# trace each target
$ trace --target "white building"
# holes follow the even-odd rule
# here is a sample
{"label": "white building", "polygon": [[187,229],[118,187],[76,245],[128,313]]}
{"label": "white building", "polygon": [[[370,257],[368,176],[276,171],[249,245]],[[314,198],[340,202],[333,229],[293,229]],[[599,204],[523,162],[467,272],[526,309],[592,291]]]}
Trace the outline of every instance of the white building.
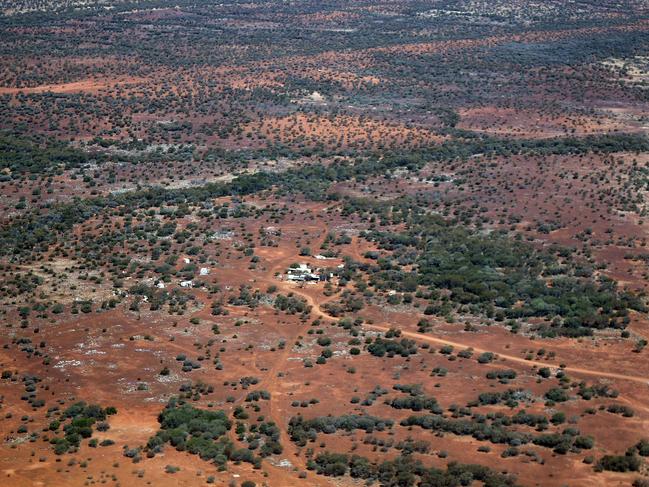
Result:
{"label": "white building", "polygon": [[306,281],[319,280],[319,276],[306,264],[299,264],[298,268],[289,268],[287,271],[287,279],[290,281],[295,281],[299,282]]}

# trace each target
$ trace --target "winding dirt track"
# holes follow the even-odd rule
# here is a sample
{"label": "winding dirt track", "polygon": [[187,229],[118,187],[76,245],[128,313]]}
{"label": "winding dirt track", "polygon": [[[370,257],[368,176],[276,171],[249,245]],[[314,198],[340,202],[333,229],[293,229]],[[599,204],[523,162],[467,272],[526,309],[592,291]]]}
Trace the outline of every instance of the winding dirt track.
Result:
{"label": "winding dirt track", "polygon": [[[280,390],[281,380],[278,376],[290,356],[293,343],[297,340],[299,336],[305,334],[310,325],[306,324],[299,328],[290,341],[288,339],[284,351],[272,367],[266,373],[262,381],[270,394],[269,409],[269,415],[273,422],[280,427],[280,443],[283,448],[282,456],[288,458],[295,468],[306,471],[306,464],[300,455],[297,447],[291,440],[288,434],[287,428],[283,425],[281,416],[279,415],[278,396],[282,394]],[[311,475],[307,485],[317,485],[328,486],[332,485],[322,478],[316,475]],[[302,486],[307,481],[291,478]],[[282,467],[273,466],[274,471],[283,470],[288,474]]]}
{"label": "winding dirt track", "polygon": [[[293,343],[306,334],[309,328],[309,323],[304,323],[287,341],[287,345],[275,362],[272,367],[267,370],[261,380],[265,388],[271,395],[269,403],[269,416],[280,428],[280,442],[284,448],[282,456],[289,459],[295,468],[302,470],[306,470],[305,462],[300,455],[299,450],[290,439],[279,410],[279,397],[284,392],[281,390],[282,380],[277,378],[286,365],[291,353]],[[292,255],[275,259],[263,276],[256,280],[275,285],[285,293],[292,293],[301,297],[312,307],[311,313],[316,317],[335,322],[336,318],[331,316],[321,307],[327,300],[318,303],[311,295],[304,292],[300,288],[289,282],[278,280],[274,273],[283,271],[296,257]],[[578,367],[566,366],[563,370],[579,375],[630,381],[642,384],[649,385],[649,377],[630,375]],[[308,481],[296,478],[291,471],[281,467],[267,464],[272,471],[288,485],[314,485],[325,486],[332,485],[325,480],[316,475],[310,475]],[[490,351],[464,343],[410,331],[402,330],[401,335],[414,340],[441,345],[449,345],[459,348],[472,347],[474,351],[480,353]],[[497,352],[498,358],[532,367],[534,362],[512,355]],[[382,332],[386,332],[391,328],[388,323],[372,324],[363,323],[362,327],[367,330]],[[239,403],[243,401],[243,395],[235,402]],[[559,368],[556,364],[549,366]]]}
{"label": "winding dirt track", "polygon": [[[562,369],[575,374],[587,375],[604,378],[623,380],[639,383],[649,386],[649,376],[638,376],[571,366],[567,366]],[[465,343],[445,339],[410,331],[402,330],[401,332],[402,336],[415,340],[442,345],[450,345],[456,347],[463,348],[472,347],[474,351],[481,353],[493,350],[482,349]],[[331,320],[336,320],[336,318],[329,315],[322,309],[320,304],[316,303],[312,296],[302,292],[296,287],[287,282],[273,279],[274,283],[286,292],[291,292],[299,295],[307,301],[312,307],[312,312],[324,319]],[[498,357],[505,360],[530,366],[535,363],[523,358],[498,352]],[[368,330],[383,332],[389,331],[390,327],[388,323],[372,324],[363,323],[362,327]],[[287,262],[295,260],[293,256],[291,259],[284,259],[273,266],[270,276],[272,278],[274,272]],[[560,367],[558,365],[554,365],[555,369]]]}
{"label": "winding dirt track", "polygon": [[[286,340],[286,346],[271,368],[266,370],[260,382],[270,394],[268,417],[280,428],[280,437],[279,441],[283,448],[282,457],[288,459],[296,470],[306,471],[306,463],[300,455],[298,447],[292,442],[288,434],[287,428],[284,424],[280,414],[278,400],[283,392],[281,388],[282,380],[278,376],[287,363],[291,353],[293,344],[308,331],[310,325],[306,322],[298,328],[292,336]],[[308,480],[298,478],[290,469],[265,462],[265,467],[273,471],[273,478],[281,480],[282,484],[286,486],[293,485],[332,486],[327,480],[315,474],[310,474]],[[266,272],[261,280],[285,289],[287,282],[277,282],[273,275],[290,259],[283,259]],[[234,404],[241,404],[247,394],[245,390]]]}
{"label": "winding dirt track", "polygon": [[[632,381],[649,385],[649,377],[634,376],[609,372],[605,372],[576,367],[566,366],[563,370],[577,374],[587,375]],[[439,338],[426,335],[414,332],[404,331],[402,330],[401,334],[406,337],[427,342],[453,346],[456,347],[468,347],[468,345],[462,343]],[[522,358],[497,352],[498,357],[513,362],[529,365],[533,365],[533,362],[527,360]],[[383,332],[388,331],[389,327],[381,325],[369,325],[365,324],[364,327],[370,329]],[[473,349],[478,352],[487,352],[488,350],[483,349],[472,346]],[[555,364],[554,368],[559,368]]]}

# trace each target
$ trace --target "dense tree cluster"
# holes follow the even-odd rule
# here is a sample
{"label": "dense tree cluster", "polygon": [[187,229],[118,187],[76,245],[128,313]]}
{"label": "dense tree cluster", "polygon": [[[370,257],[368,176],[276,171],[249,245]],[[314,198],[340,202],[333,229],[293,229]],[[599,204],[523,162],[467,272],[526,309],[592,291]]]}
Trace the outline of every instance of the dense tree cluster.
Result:
{"label": "dense tree cluster", "polygon": [[[375,266],[368,268],[371,283],[376,289],[414,292],[424,285],[428,290],[429,304],[424,313],[444,315],[459,305],[497,320],[542,317],[552,321],[540,329],[543,334],[576,336],[592,334],[592,330],[608,327],[622,328],[626,324],[629,309],[645,310],[645,306],[637,296],[617,290],[615,282],[603,276],[597,279],[580,277],[576,271],[577,263],[565,258],[566,270],[562,275],[550,274],[549,269],[556,264],[558,257],[549,251],[539,250],[526,243],[517,241],[496,232],[485,234],[422,212],[422,208],[404,202],[403,206],[393,208],[393,220],[408,219],[409,229],[405,232],[374,231],[366,234],[367,238],[391,253],[391,258],[384,258]],[[381,213],[382,205],[370,207],[366,205],[354,209]],[[414,270],[404,271],[404,265],[413,264]]]}
{"label": "dense tree cluster", "polygon": [[309,467],[321,475],[338,477],[348,474],[353,478],[379,482],[381,486],[398,485],[404,487],[453,487],[459,485],[470,485],[475,481],[489,487],[513,487],[516,483],[514,478],[493,471],[485,466],[461,464],[453,462],[449,463],[446,470],[424,467],[419,461],[415,461],[411,456],[400,456],[395,459],[378,463],[374,463],[363,456],[324,452],[319,454],[309,463]]}
{"label": "dense tree cluster", "polygon": [[73,148],[67,144],[50,138],[36,139],[0,131],[0,169],[3,173],[0,178],[8,179],[29,173],[35,174],[54,173],[59,173],[66,169],[76,168],[84,164],[104,161],[105,157],[99,154],[93,155],[81,150]]}
{"label": "dense tree cluster", "polygon": [[391,428],[394,424],[393,420],[380,418],[368,415],[356,415],[352,414],[335,417],[333,416],[319,417],[307,420],[300,415],[294,417],[290,419],[288,432],[292,440],[301,446],[306,445],[307,441],[315,441],[318,433],[332,434],[339,430],[349,431],[360,430],[370,433]]}
{"label": "dense tree cluster", "polygon": [[104,431],[108,429],[108,425],[105,421],[109,415],[116,414],[117,410],[113,407],[103,408],[97,405],[89,405],[84,402],[78,402],[69,407],[64,411],[60,420],[51,421],[49,429],[53,431],[58,431],[62,423],[64,436],[56,436],[49,440],[54,447],[55,454],[63,454],[69,451],[77,449],[80,445],[82,439],[89,438],[93,435],[93,426],[97,429]]}
{"label": "dense tree cluster", "polygon": [[403,338],[399,340],[386,339],[378,337],[367,347],[369,353],[377,357],[381,357],[385,356],[392,357],[399,355],[403,357],[407,357],[417,353],[417,344],[412,340]]}
{"label": "dense tree cluster", "polygon": [[227,435],[232,425],[225,412],[201,410],[181,401],[173,397],[159,416],[160,431],[148,440],[146,447],[147,456],[151,457],[162,451],[164,445],[168,443],[180,451],[187,451],[198,456],[202,459],[210,461],[220,466],[224,466],[228,460],[235,461],[243,461],[259,465],[260,460],[256,458],[251,449],[237,449]]}
{"label": "dense tree cluster", "polygon": [[551,448],[555,453],[564,454],[572,450],[592,447],[592,440],[579,436],[579,431],[567,429],[561,433],[553,433],[536,435],[512,430],[507,428],[513,424],[528,424],[532,426],[546,426],[548,421],[536,416],[525,414],[518,414],[512,417],[493,417],[490,422],[485,415],[476,415],[471,419],[449,419],[436,415],[411,416],[401,421],[402,426],[416,426],[437,432],[447,432],[462,436],[471,436],[480,441],[488,441],[498,444],[504,444],[516,447],[530,443],[547,448]]}

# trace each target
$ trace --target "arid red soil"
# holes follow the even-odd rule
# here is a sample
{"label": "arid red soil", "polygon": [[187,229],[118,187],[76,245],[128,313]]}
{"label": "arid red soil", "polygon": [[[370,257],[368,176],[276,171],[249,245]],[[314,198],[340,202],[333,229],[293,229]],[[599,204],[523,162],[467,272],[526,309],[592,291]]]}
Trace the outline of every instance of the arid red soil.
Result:
{"label": "arid red soil", "polygon": [[[461,463],[488,467],[500,486],[649,486],[649,351],[647,216],[648,9],[642,2],[394,1],[229,3],[65,2],[10,0],[0,18],[0,392],[0,486],[246,486],[329,486],[396,485],[385,478],[319,474],[317,462],[327,452],[363,456],[376,465],[397,459],[443,470]],[[160,431],[165,408],[178,399],[196,409],[224,412],[232,426],[221,438],[232,445],[222,465],[167,442],[158,450],[146,444]],[[312,430],[303,444],[292,424],[298,416],[325,421],[352,415],[378,419],[388,427]],[[543,299],[526,299],[557,288],[564,276],[588,286],[551,312],[523,313]],[[75,440],[69,408],[81,400],[106,414]],[[515,261],[519,244],[531,257],[513,272],[488,261],[492,236]],[[401,423],[427,414],[464,427],[434,430]],[[475,259],[455,266],[435,285],[425,272],[448,264],[444,253]],[[491,273],[492,282],[467,285],[465,270],[477,262]],[[439,251],[440,229],[465,236]],[[376,352],[381,339],[401,343],[402,352]],[[294,281],[298,266],[308,266],[315,280]],[[433,400],[435,407],[399,406],[411,398]],[[582,325],[561,327],[576,309]],[[268,424],[278,427],[275,440],[259,432]],[[239,460],[230,450],[249,452],[253,460]],[[638,462],[633,469],[618,467],[629,456]],[[631,304],[606,316],[623,297]],[[274,440],[282,452],[264,450]]]}

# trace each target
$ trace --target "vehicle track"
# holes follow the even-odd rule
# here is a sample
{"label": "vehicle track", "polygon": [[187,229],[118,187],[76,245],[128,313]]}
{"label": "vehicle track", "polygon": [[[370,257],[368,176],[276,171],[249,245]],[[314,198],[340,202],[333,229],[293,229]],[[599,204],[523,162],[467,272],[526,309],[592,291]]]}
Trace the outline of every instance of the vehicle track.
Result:
{"label": "vehicle track", "polygon": [[[649,377],[640,376],[603,371],[586,368],[570,366],[562,367],[564,371],[572,373],[614,379],[631,381],[644,384],[649,386]],[[483,349],[478,347],[457,341],[445,339],[411,331],[401,330],[402,336],[425,342],[464,348],[472,347],[474,351],[481,353],[484,352],[494,352],[491,350]],[[281,281],[279,287],[299,295],[305,299],[312,307],[312,312],[316,313],[319,317],[329,320],[336,320],[336,318],[328,315],[312,297],[296,288],[288,286],[288,283]],[[512,362],[523,364],[530,366],[535,363],[526,359],[512,355],[497,352],[499,358]],[[391,327],[387,323],[375,324],[371,324],[363,323],[361,326],[366,329],[382,332],[388,331]],[[560,368],[558,364],[550,364],[551,367]]]}

